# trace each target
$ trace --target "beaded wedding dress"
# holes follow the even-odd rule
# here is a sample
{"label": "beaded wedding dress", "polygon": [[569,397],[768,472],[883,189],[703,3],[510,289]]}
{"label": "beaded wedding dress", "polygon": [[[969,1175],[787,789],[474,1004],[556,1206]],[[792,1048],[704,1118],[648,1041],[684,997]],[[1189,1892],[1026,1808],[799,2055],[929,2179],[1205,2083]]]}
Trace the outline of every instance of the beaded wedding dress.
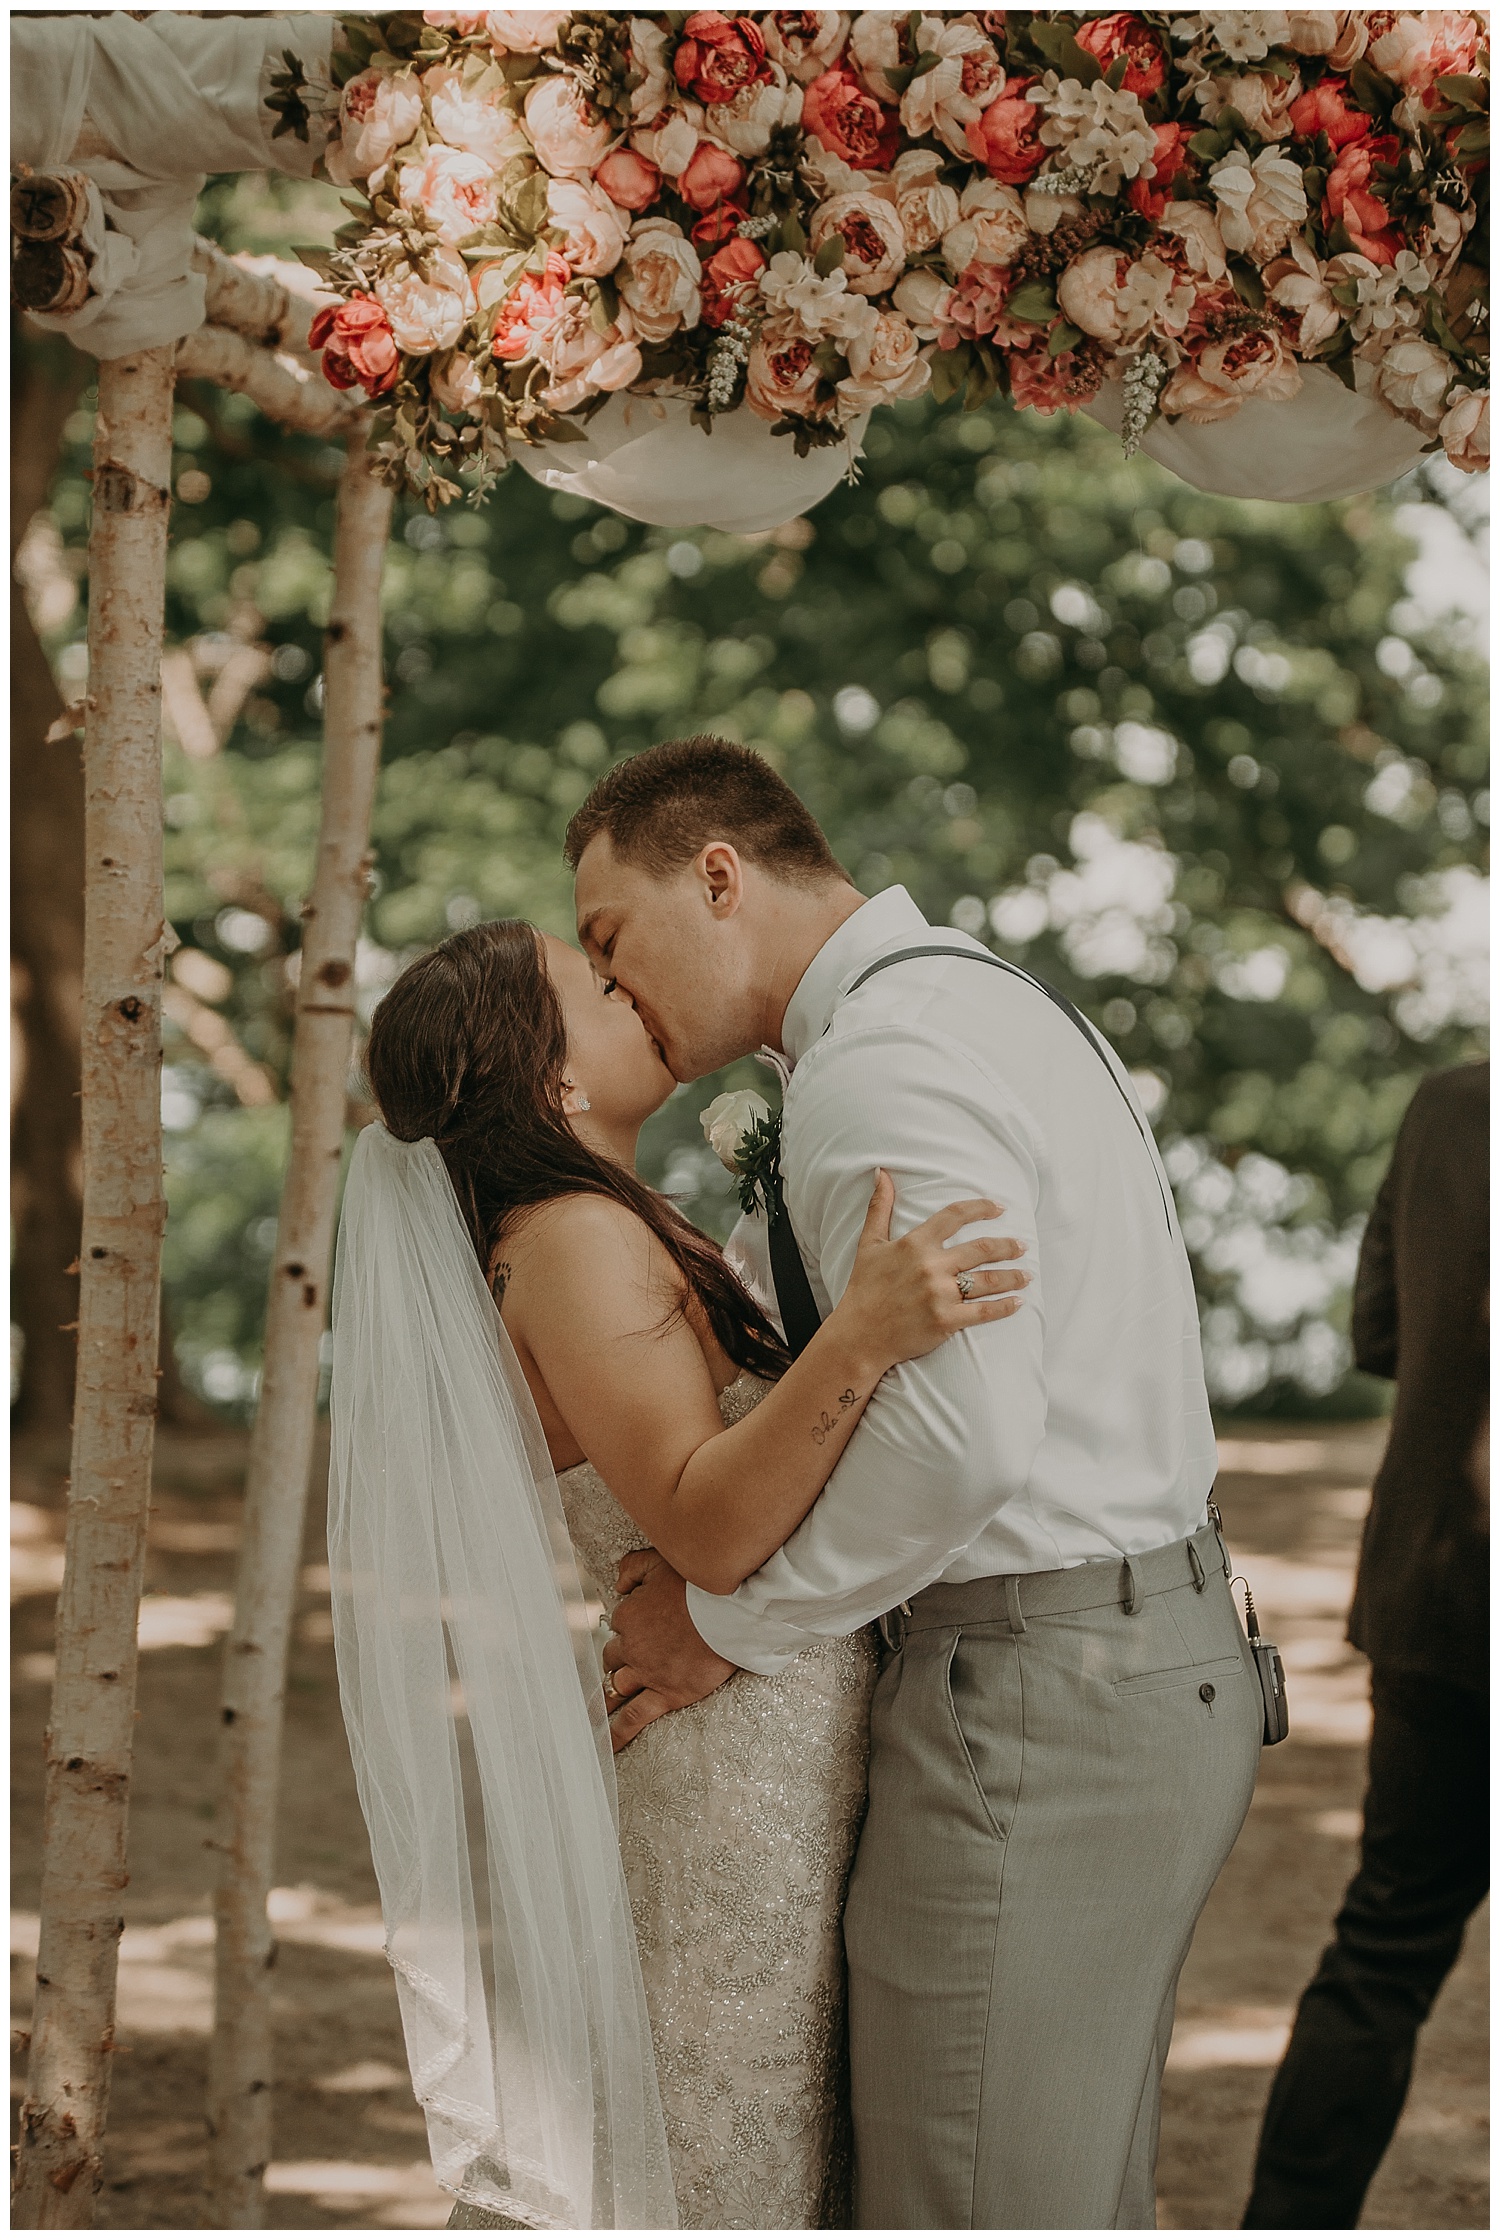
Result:
{"label": "beaded wedding dress", "polygon": [[[689,2229],[789,2229],[848,2226],[850,2218],[842,1912],[846,1879],[865,1802],[868,1708],[878,1660],[868,1631],[805,1653],[774,1679],[739,1671],[710,1697],[651,1724],[616,1760],[621,1843],[649,2013],[680,2224]],[[586,1594],[610,1604],[619,1560],[648,1543],[587,1462],[557,1476]],[[767,1387],[746,1373],[719,1396],[725,1426],[744,1418]],[[452,2224],[498,2224],[483,2212],[460,2209]]]}

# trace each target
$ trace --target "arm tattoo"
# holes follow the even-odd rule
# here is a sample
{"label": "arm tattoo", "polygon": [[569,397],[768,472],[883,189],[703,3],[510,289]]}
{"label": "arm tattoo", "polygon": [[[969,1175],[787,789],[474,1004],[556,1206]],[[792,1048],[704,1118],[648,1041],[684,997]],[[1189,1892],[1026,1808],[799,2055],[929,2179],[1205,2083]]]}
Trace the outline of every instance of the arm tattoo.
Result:
{"label": "arm tattoo", "polygon": [[830,1417],[826,1410],[821,1412],[818,1424],[813,1427],[811,1434],[813,1442],[821,1446],[836,1428],[838,1422],[858,1400],[859,1395],[851,1389],[840,1394],[836,1416]]}

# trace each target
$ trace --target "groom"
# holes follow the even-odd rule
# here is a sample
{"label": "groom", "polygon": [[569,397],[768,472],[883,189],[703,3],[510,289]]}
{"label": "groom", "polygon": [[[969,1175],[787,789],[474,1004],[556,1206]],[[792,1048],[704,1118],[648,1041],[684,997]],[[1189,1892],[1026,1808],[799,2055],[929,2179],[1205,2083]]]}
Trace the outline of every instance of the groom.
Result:
{"label": "groom", "polygon": [[929,926],[901,887],[867,901],[852,887],[806,808],[764,760],[738,745],[703,737],[654,747],[608,772],[568,826],[580,937],[600,972],[630,998],[673,1073],[686,1082],[768,1044],[790,1063],[782,1151],[786,1209],[773,1257],[787,1338],[795,1346],[847,1282],[877,1166],[893,1174],[901,1228],[966,1195],[998,1199],[1035,1270],[1016,1317],[969,1331],[886,1377],[812,1514],[771,1561],[728,1598],[688,1589],[658,1556],[629,1560],[610,1650],[621,1745],[657,1716],[707,1695],[736,1667],[772,1674],[809,1645],[880,1619],[886,1650],[872,1714],[869,1802],[846,1909],[858,2225],[862,2228],[1150,2228],[1161,2087],[1177,1979],[1199,1913],[1240,1827],[1256,1774],[1262,1713],[1206,1506],[1216,1466],[1190,1272],[1158,1157],[1123,1071],[1073,1008],[963,935]]}

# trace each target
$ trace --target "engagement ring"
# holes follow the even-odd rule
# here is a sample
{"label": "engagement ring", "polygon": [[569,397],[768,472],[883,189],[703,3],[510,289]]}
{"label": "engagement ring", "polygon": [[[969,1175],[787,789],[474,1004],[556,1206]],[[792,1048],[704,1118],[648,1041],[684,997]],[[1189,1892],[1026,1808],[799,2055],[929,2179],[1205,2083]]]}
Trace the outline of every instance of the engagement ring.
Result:
{"label": "engagement ring", "polygon": [[956,1278],[957,1287],[960,1297],[966,1302],[970,1296],[973,1286],[972,1274],[963,1271]]}

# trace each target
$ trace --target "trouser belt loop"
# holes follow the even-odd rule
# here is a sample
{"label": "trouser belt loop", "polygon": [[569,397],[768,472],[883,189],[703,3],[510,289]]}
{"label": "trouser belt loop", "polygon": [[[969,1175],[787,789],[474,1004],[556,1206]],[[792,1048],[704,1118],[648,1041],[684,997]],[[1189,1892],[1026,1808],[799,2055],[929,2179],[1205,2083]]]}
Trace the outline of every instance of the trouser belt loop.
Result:
{"label": "trouser belt loop", "polygon": [[1125,1614],[1134,1616],[1138,1612],[1140,1605],[1139,1589],[1134,1567],[1128,1555],[1122,1563],[1123,1580],[1122,1607]]}
{"label": "trouser belt loop", "polygon": [[1194,1542],[1190,1539],[1187,1543],[1189,1563],[1192,1573],[1195,1592],[1202,1594],[1206,1586],[1206,1574]]}
{"label": "trouser belt loop", "polygon": [[1018,1578],[1013,1575],[1006,1575],[1003,1581],[1008,1624],[1013,1635],[1025,1634],[1027,1629],[1021,1603]]}

